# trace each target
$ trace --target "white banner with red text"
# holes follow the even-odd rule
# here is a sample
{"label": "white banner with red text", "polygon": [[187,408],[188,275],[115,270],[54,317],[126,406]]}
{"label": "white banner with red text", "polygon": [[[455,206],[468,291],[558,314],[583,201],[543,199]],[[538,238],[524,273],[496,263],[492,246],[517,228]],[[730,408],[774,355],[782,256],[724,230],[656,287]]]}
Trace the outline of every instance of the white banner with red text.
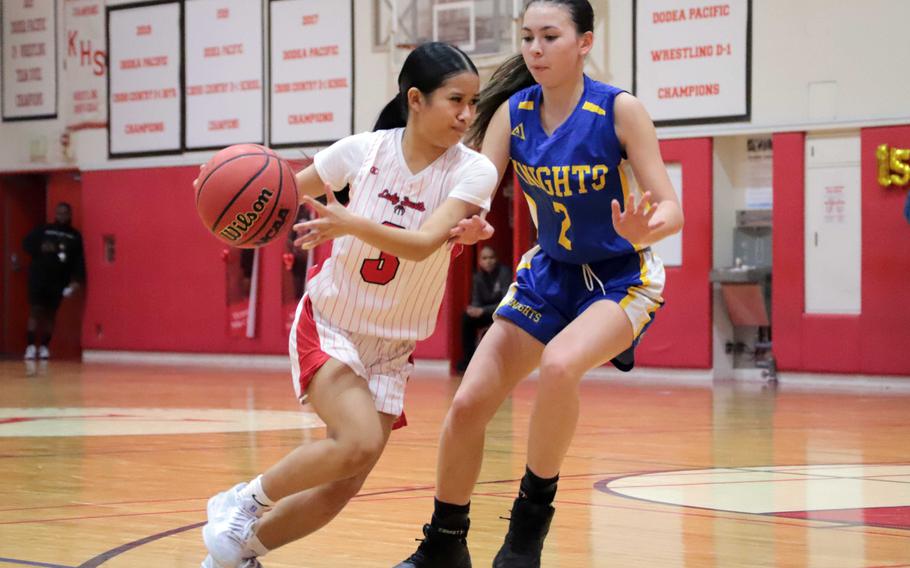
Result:
{"label": "white banner with red text", "polygon": [[261,3],[247,0],[194,0],[186,3],[186,32],[184,37],[186,48],[186,143],[187,149],[206,148],[219,148],[238,143],[262,143],[264,139],[263,62],[263,12]]}
{"label": "white banner with red text", "polygon": [[635,65],[634,92],[656,123],[677,121],[698,122],[749,119],[749,36],[750,0],[727,0],[712,3],[701,0],[635,0]]}
{"label": "white banner with red text", "polygon": [[2,0],[2,88],[2,120],[13,120],[51,118],[57,115],[56,10],[54,0]]}
{"label": "white banner with red text", "polygon": [[176,152],[182,150],[181,89],[181,3],[168,3],[111,9],[109,13],[110,103],[110,155]]}
{"label": "white banner with red text", "polygon": [[352,10],[348,0],[279,0],[270,3],[271,16],[270,53],[271,69],[270,97],[271,103],[271,145],[308,144],[331,142],[352,134],[353,99]]}

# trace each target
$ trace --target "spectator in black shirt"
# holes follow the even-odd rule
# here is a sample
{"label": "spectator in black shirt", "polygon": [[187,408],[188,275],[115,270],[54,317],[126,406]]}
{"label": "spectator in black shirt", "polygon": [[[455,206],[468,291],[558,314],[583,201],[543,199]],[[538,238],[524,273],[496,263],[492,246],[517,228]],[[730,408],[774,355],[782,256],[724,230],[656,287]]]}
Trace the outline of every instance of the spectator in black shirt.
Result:
{"label": "spectator in black shirt", "polygon": [[63,296],[69,297],[85,280],[85,269],[81,234],[71,226],[72,208],[68,203],[62,202],[55,209],[55,222],[36,228],[24,238],[23,248],[33,258],[29,267],[28,282],[30,313],[28,321],[26,359],[49,359],[49,346],[53,331],[55,317]]}
{"label": "spectator in black shirt", "polygon": [[493,313],[506,293],[512,281],[512,272],[505,266],[500,264],[497,259],[496,253],[490,246],[483,246],[478,256],[478,270],[474,273],[472,288],[472,300],[462,316],[462,338],[463,358],[456,366],[457,372],[464,372],[476,348],[478,331],[491,325]]}

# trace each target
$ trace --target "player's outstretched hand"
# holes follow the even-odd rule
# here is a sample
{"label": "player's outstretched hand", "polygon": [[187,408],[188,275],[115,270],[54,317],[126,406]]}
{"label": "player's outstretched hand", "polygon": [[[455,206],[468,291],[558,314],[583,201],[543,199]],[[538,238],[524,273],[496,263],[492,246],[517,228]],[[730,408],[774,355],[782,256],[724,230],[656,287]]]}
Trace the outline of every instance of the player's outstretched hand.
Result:
{"label": "player's outstretched hand", "polygon": [[338,202],[331,187],[326,184],[326,204],[324,205],[310,196],[303,196],[303,203],[307,204],[316,214],[318,218],[293,225],[293,229],[299,236],[293,243],[305,250],[311,249],[325,242],[350,233],[351,224],[355,216]]}
{"label": "player's outstretched hand", "polygon": [[448,244],[459,244],[467,246],[473,245],[482,240],[486,240],[492,237],[494,233],[494,228],[490,223],[483,219],[478,215],[474,215],[471,218],[463,219],[454,227],[450,230]]}
{"label": "player's outstretched hand", "polygon": [[651,233],[664,225],[665,221],[653,219],[657,206],[650,203],[651,193],[647,191],[637,203],[631,194],[625,198],[625,207],[621,210],[619,203],[616,199],[612,200],[612,222],[617,233],[634,245],[649,241],[648,237]]}

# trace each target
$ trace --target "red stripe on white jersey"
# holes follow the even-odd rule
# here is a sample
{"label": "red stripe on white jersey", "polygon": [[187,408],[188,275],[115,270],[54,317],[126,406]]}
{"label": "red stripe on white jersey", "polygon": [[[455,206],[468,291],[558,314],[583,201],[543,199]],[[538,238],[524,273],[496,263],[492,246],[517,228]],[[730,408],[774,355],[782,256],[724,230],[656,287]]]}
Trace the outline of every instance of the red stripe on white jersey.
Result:
{"label": "red stripe on white jersey", "polygon": [[[444,245],[421,263],[400,259],[396,276],[385,285],[366,282],[360,272],[365,260],[380,258],[380,250],[350,236],[335,239],[330,258],[325,261],[325,267],[307,286],[315,309],[326,321],[341,329],[360,334],[413,341],[426,338],[433,332],[444,292],[450,256]],[[459,181],[455,175],[446,175],[471,159],[470,150],[459,144],[450,148],[432,164],[414,176],[408,169],[400,152],[401,129],[376,132],[376,138],[356,176],[351,181],[349,210],[379,223],[391,223],[415,231],[448,197]],[[422,209],[403,205],[406,197],[411,204],[423,204]],[[379,197],[386,190],[388,197]]]}

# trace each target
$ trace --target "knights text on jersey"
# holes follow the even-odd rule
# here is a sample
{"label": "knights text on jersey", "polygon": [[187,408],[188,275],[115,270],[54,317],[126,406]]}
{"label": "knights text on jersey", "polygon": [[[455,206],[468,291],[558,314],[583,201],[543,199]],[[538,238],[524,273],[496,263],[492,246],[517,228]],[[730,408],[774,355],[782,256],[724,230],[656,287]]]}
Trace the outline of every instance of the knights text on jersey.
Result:
{"label": "knights text on jersey", "polygon": [[[421,262],[399,259],[351,236],[345,236],[334,240],[331,255],[307,285],[314,309],[327,322],[341,329],[365,335],[391,339],[416,340],[426,338],[433,332],[444,291],[451,253],[443,246]],[[412,230],[417,230],[448,197],[458,197],[487,209],[495,184],[495,167],[486,158],[461,144],[451,147],[434,162],[415,175],[410,172],[401,153],[401,129],[374,132],[362,164],[350,174],[350,210],[373,221]],[[466,195],[461,190],[467,176],[482,179],[485,196]]]}
{"label": "knights text on jersey", "polygon": [[538,229],[538,243],[549,256],[560,261],[579,264],[594,262],[628,254],[634,251],[633,245],[616,233],[611,222],[611,200],[616,199],[622,204],[630,188],[621,169],[623,152],[615,133],[613,109],[615,97],[624,91],[584,76],[584,91],[578,105],[565,122],[548,136],[540,122],[541,87],[537,84],[513,95],[509,100],[511,127],[510,158]]}

